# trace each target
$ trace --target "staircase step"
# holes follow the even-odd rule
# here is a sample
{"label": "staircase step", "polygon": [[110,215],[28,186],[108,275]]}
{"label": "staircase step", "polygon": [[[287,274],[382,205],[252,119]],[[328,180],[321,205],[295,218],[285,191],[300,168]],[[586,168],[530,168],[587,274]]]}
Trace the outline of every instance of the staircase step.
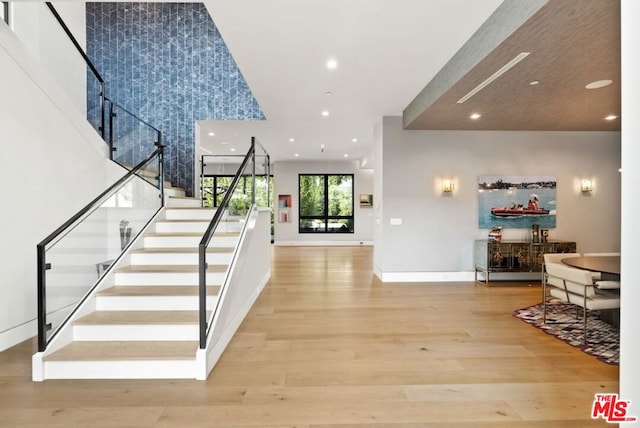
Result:
{"label": "staircase step", "polygon": [[[165,253],[180,254],[190,254],[199,252],[199,248],[189,247],[171,247],[165,248],[160,247],[156,248],[140,248],[132,251],[132,253],[141,254],[161,254]],[[207,254],[213,254],[218,253],[222,254],[229,253],[233,253],[234,249],[233,247],[207,247]]]}
{"label": "staircase step", "polygon": [[[191,296],[199,296],[199,288],[196,286],[140,286],[124,285],[122,286],[114,286],[96,293],[96,296],[109,297],[119,296],[138,297],[168,297]],[[219,286],[211,286],[207,288],[207,295],[216,296],[218,295],[220,288]]]}
{"label": "staircase step", "polygon": [[[193,247],[191,248],[143,248],[132,251],[131,256],[131,264],[135,265],[146,264],[169,265],[195,265],[199,264],[199,253],[198,248]],[[234,248],[230,247],[209,247],[207,251],[207,263],[212,264],[229,264],[233,256]]]}
{"label": "staircase step", "polygon": [[167,196],[166,203],[168,207],[187,207],[200,208],[202,203],[200,199],[196,199],[192,197],[180,196]]}
{"label": "staircase step", "polygon": [[[101,311],[157,311],[182,310],[193,311],[199,309],[199,286],[139,286],[126,285],[111,287],[96,293],[96,310]],[[220,286],[207,286],[207,308],[213,308],[219,295]]]}
{"label": "staircase step", "polygon": [[170,186],[167,186],[166,183],[164,187],[165,195],[173,197],[185,197],[186,193],[184,189]]}
{"label": "staircase step", "polygon": [[44,358],[44,362],[47,379],[183,379],[196,377],[196,361],[195,357],[198,346],[198,341],[151,341],[135,342],[112,341],[96,342],[76,341]]}
{"label": "staircase step", "polygon": [[[199,284],[199,265],[130,265],[116,270],[114,280],[116,285],[135,285],[148,286],[163,285],[190,286]],[[229,265],[216,265],[210,264],[206,274],[207,285],[218,285],[223,283]]]}
{"label": "staircase step", "polygon": [[149,325],[172,324],[198,324],[198,311],[96,311],[74,321],[74,325]]}
{"label": "staircase step", "polygon": [[[204,234],[210,224],[210,219],[206,220],[199,220],[180,219],[176,220],[160,220],[155,223],[155,231],[158,233],[197,233]],[[217,231],[222,232],[240,232],[244,225],[243,221],[236,219],[223,218],[218,225]]]}
{"label": "staircase step", "polygon": [[143,341],[139,342],[131,341],[104,341],[100,342],[90,341],[76,341],[45,357],[45,361],[87,361],[110,360],[173,360],[194,359],[198,346],[198,341]]}
{"label": "staircase step", "polygon": [[174,311],[151,310],[147,311],[98,310],[73,322],[73,341],[174,341],[197,340],[199,336],[199,314],[198,310]]}
{"label": "staircase step", "polygon": [[197,220],[203,220],[210,221],[213,217],[216,211],[216,208],[174,207],[167,207],[165,210],[165,219],[170,220],[188,219]]}
{"label": "staircase step", "polygon": [[[198,247],[203,234],[199,233],[149,233],[144,235],[144,246],[147,248],[170,247]],[[239,238],[239,232],[215,232],[210,243],[209,247],[235,247]]]}
{"label": "staircase step", "polygon": [[[191,273],[199,273],[199,266],[189,265],[129,265],[117,269],[115,273]],[[229,265],[224,265],[208,264],[207,273],[223,273],[227,271]]]}

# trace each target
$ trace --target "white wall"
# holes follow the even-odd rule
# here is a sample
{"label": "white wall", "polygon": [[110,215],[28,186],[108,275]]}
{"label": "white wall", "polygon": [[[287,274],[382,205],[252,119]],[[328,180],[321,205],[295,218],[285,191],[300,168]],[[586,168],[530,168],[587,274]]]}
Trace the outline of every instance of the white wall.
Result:
{"label": "white wall", "polygon": [[106,187],[107,146],[57,84],[37,62],[4,22],[0,22],[0,67],[2,71],[0,82],[0,128],[2,132],[2,150],[0,154],[0,179],[4,187],[0,217],[3,244],[0,249],[0,351],[35,334],[36,302],[36,244],[92,199]]}
{"label": "white wall", "polygon": [[631,400],[628,416],[637,416],[639,422],[632,424],[624,424],[624,426],[640,426],[640,349],[640,329],[638,329],[638,302],[640,302],[640,271],[637,266],[637,244],[640,240],[640,228],[638,224],[640,201],[638,186],[640,182],[640,170],[637,165],[640,160],[640,106],[640,86],[637,81],[640,74],[640,27],[636,24],[640,13],[640,3],[636,0],[621,0],[622,46],[622,200],[622,205],[621,318],[620,399]]}
{"label": "white wall", "polygon": [[[31,53],[64,91],[76,107],[82,114],[86,115],[87,94],[86,90],[87,68],[85,62],[53,15],[43,2],[13,2],[12,26],[15,33]],[[54,2],[54,6],[81,46],[86,46],[86,10],[84,2]]]}
{"label": "white wall", "polygon": [[[375,257],[376,270],[384,274],[398,272],[408,273],[435,272],[434,280],[469,278],[468,273],[473,272],[473,243],[475,239],[486,239],[488,230],[478,228],[478,208],[477,185],[478,176],[486,174],[532,174],[551,175],[557,177],[557,227],[551,230],[551,239],[576,240],[579,252],[620,251],[620,133],[570,132],[531,132],[403,131],[401,117],[385,117],[383,121],[383,148],[382,171],[384,178],[381,210],[382,236],[375,241],[376,253],[384,250],[384,255]],[[578,188],[582,177],[594,178],[596,187],[591,196],[583,196]],[[457,186],[452,196],[442,196],[439,184],[442,178],[452,178]],[[529,237],[529,231],[524,229],[505,230],[503,238],[523,239]],[[390,226],[390,218],[402,219],[402,226]],[[463,278],[447,272],[467,272]]]}
{"label": "white wall", "polygon": [[[385,196],[383,186],[385,174],[383,166],[383,119],[381,118],[374,128],[373,148],[374,182],[374,211],[374,242],[382,243],[384,236],[384,227],[382,223],[382,202]],[[382,266],[386,252],[385,248],[381,245],[374,248],[374,266]]]}
{"label": "white wall", "polygon": [[[300,161],[290,161],[288,162],[277,162],[273,164],[275,217],[274,240],[275,245],[346,244],[370,244],[373,240],[373,230],[374,208],[361,208],[359,204],[359,194],[373,194],[373,170],[365,169],[360,169],[357,161],[310,162]],[[354,174],[354,233],[338,234],[312,234],[298,232],[299,185],[298,178],[300,173],[311,174]],[[292,195],[292,219],[290,223],[278,223],[277,197],[282,194]],[[374,193],[374,206],[377,197]]]}

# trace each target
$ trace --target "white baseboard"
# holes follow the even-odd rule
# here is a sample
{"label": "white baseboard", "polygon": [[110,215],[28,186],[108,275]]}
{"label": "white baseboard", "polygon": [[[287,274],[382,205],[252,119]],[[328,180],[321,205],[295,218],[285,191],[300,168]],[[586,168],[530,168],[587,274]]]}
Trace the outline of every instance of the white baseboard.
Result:
{"label": "white baseboard", "polygon": [[16,345],[37,335],[37,320],[33,320],[12,328],[0,333],[0,352]]}
{"label": "white baseboard", "polygon": [[273,245],[276,246],[372,246],[374,245],[373,241],[275,241]]}
{"label": "white baseboard", "polygon": [[383,282],[461,282],[474,281],[474,272],[382,272],[375,270],[375,275]]}
{"label": "white baseboard", "polygon": [[[374,274],[379,278],[381,282],[471,282],[475,281],[475,275],[473,271],[469,272],[382,272],[378,269],[374,269]],[[540,280],[540,273],[536,272],[520,272],[518,273],[493,273],[489,276],[492,281],[509,280],[515,281],[522,280]],[[484,281],[484,273],[478,274],[478,280]]]}

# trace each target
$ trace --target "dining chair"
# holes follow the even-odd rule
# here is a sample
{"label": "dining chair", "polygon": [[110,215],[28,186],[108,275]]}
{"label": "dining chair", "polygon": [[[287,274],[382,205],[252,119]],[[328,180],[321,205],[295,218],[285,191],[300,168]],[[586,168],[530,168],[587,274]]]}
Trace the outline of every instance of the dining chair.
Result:
{"label": "dining chair", "polygon": [[542,295],[542,302],[546,297],[546,293],[545,284],[549,281],[551,281],[551,285],[561,286],[560,282],[554,278],[549,278],[546,271],[546,265],[551,263],[555,263],[562,264],[561,260],[565,258],[582,256],[580,253],[545,253],[543,256],[544,261],[542,265],[542,281],[543,286]]}
{"label": "dining chair", "polygon": [[[618,294],[598,289],[594,286],[592,278],[589,271],[570,267],[557,263],[549,263],[546,267],[546,273],[549,280],[543,285],[543,289],[549,286],[549,295],[561,302],[570,303],[576,306],[576,318],[579,319],[579,308],[582,307],[583,333],[583,344],[587,344],[587,311],[593,310],[620,309],[620,297]],[[545,295],[543,302],[543,323],[547,323],[547,307],[549,303]]]}

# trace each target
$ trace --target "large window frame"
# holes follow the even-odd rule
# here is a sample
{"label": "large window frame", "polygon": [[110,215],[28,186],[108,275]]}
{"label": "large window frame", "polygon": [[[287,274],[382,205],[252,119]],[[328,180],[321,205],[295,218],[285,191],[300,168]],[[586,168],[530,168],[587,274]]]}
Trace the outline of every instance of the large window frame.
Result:
{"label": "large window frame", "polygon": [[[355,231],[354,210],[354,174],[299,174],[298,185],[298,229],[299,233],[349,233],[353,234]],[[351,194],[350,206],[348,215],[332,215],[330,212],[332,206],[331,187],[332,186],[330,177],[349,177],[351,183],[350,190]],[[321,179],[323,187],[321,194],[323,199],[322,203],[321,212],[314,214],[307,214],[303,213],[304,197],[302,193],[303,179],[308,177],[317,177]]]}

